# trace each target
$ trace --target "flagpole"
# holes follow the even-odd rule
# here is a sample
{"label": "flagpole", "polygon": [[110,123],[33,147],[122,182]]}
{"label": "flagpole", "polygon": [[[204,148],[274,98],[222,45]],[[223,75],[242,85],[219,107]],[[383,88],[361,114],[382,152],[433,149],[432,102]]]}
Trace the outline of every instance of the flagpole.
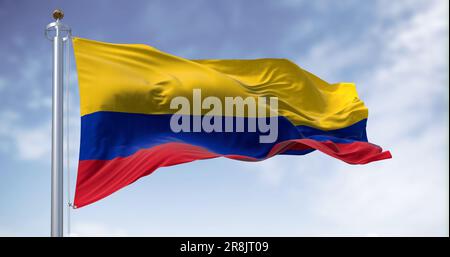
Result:
{"label": "flagpole", "polygon": [[51,179],[51,237],[63,237],[63,208],[64,204],[63,189],[63,59],[63,42],[70,38],[70,27],[60,22],[64,16],[62,10],[55,10],[53,13],[53,17],[55,21],[47,25],[45,32],[46,37],[53,42],[53,63],[52,108],[52,134]]}

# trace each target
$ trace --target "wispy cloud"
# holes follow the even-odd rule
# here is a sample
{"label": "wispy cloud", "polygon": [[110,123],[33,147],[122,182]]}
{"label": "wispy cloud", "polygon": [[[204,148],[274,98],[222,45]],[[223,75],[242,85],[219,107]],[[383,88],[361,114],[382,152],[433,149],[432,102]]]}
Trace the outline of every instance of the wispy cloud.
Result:
{"label": "wispy cloud", "polygon": [[2,77],[0,77],[0,91],[4,88],[6,87],[6,79]]}
{"label": "wispy cloud", "polygon": [[[378,23],[351,45],[347,45],[343,42],[327,39],[317,44],[300,63],[306,63],[312,71],[325,75],[325,79],[342,77],[350,66],[363,63],[360,73],[352,76],[358,83],[358,88],[370,111],[368,130],[370,139],[391,150],[395,158],[391,160],[366,166],[350,166],[343,164],[327,165],[323,168],[334,171],[327,177],[321,177],[319,181],[310,177],[318,175],[305,172],[300,168],[296,169],[308,183],[304,188],[292,188],[293,199],[301,199],[308,195],[314,195],[314,201],[301,200],[310,203],[301,207],[310,214],[311,225],[304,229],[306,234],[331,235],[345,234],[352,235],[448,235],[448,117],[448,22],[448,1],[423,1],[402,5],[388,1],[380,1],[376,10]],[[269,167],[280,170],[275,174],[287,174],[293,166],[311,164],[303,160],[291,162],[288,168],[281,159],[273,159]],[[264,172],[260,176],[265,180],[270,179],[273,184],[289,185],[286,180],[290,176],[266,176]],[[386,18],[390,20],[391,26],[385,27]],[[383,42],[379,46],[376,42]]]}

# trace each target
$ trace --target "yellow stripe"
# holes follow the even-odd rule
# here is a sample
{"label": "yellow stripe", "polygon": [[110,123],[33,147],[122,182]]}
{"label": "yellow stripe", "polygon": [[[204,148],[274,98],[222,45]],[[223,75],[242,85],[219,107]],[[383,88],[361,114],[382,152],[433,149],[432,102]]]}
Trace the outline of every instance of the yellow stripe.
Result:
{"label": "yellow stripe", "polygon": [[223,99],[227,97],[278,97],[278,114],[287,117],[294,125],[306,125],[325,130],[330,130],[346,127],[366,118],[369,112],[358,97],[354,83],[329,84],[286,59],[226,60],[189,60],[168,54],[146,45],[138,44],[113,44],[73,37],[73,44],[77,66],[81,103],[81,115],[102,111],[108,111],[149,114],[172,114],[178,110],[170,110],[170,102],[174,97],[183,96],[192,101],[192,89],[201,89],[202,98],[213,96]]}

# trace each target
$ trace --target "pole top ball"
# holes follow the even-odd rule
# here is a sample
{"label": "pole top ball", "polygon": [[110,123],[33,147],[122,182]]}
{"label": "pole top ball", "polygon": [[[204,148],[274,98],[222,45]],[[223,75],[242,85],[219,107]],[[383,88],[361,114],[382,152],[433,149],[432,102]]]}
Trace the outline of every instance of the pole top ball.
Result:
{"label": "pole top ball", "polygon": [[57,10],[54,10],[52,15],[55,20],[59,20],[63,19],[64,15],[63,11],[59,9],[55,9]]}

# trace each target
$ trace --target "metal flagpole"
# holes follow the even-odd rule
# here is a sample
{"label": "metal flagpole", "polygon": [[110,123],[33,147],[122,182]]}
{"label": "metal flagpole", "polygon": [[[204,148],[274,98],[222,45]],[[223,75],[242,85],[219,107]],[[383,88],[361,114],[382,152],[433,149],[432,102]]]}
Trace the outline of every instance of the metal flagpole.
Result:
{"label": "metal flagpole", "polygon": [[45,32],[46,37],[53,42],[53,72],[52,107],[52,145],[51,178],[51,237],[63,237],[63,208],[64,204],[63,189],[63,57],[63,42],[70,38],[70,28],[66,25],[60,22],[64,16],[63,12],[60,10],[55,10],[53,13],[53,17],[56,21],[47,25]]}

